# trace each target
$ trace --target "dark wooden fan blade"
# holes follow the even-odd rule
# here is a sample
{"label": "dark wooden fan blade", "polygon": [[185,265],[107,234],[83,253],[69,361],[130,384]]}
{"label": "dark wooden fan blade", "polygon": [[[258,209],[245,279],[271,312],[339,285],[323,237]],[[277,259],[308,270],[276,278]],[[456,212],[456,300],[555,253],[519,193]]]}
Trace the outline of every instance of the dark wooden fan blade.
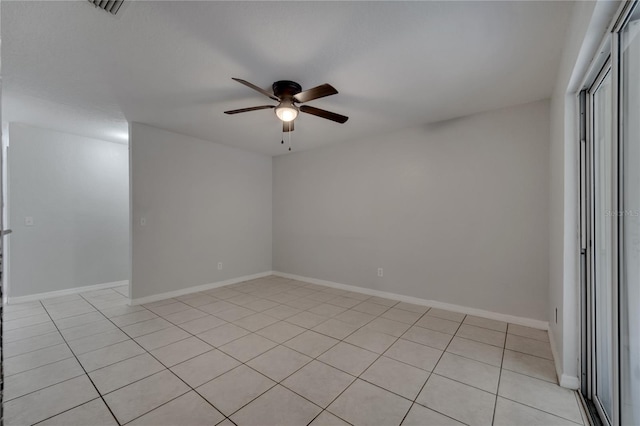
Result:
{"label": "dark wooden fan blade", "polygon": [[223,112],[226,114],[234,114],[252,111],[266,109],[272,109],[276,107],[272,105],[262,105],[264,106],[259,106],[247,108],[232,110]]}
{"label": "dark wooden fan blade", "polygon": [[305,105],[300,106],[300,111],[306,113],[337,122],[340,123],[345,123],[348,119],[348,117],[336,113]]}
{"label": "dark wooden fan blade", "polygon": [[324,84],[301,92],[293,96],[294,100],[299,103],[304,103],[316,99],[332,95],[339,93],[334,87],[329,84]]}
{"label": "dark wooden fan blade", "polygon": [[274,100],[279,101],[279,100],[276,96],[261,88],[247,81],[241,79],[235,78],[231,78],[234,80],[254,90],[259,92],[268,97]]}
{"label": "dark wooden fan blade", "polygon": [[294,121],[289,121],[291,122],[283,122],[283,132],[289,132],[294,131]]}

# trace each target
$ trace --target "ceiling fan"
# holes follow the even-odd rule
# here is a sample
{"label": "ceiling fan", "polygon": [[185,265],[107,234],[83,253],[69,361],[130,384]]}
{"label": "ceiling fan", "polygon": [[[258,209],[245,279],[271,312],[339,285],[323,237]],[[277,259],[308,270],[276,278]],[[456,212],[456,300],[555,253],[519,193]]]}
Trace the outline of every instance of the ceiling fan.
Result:
{"label": "ceiling fan", "polygon": [[339,93],[332,85],[325,84],[303,91],[301,85],[295,82],[286,80],[274,82],[272,86],[273,94],[251,83],[241,79],[235,78],[232,79],[274,100],[279,102],[278,105],[265,105],[247,108],[225,111],[225,114],[234,114],[265,109],[275,109],[275,114],[283,123],[283,132],[290,132],[294,130],[294,121],[299,112],[303,112],[340,123],[345,123],[349,117],[321,109],[306,105],[295,105]]}

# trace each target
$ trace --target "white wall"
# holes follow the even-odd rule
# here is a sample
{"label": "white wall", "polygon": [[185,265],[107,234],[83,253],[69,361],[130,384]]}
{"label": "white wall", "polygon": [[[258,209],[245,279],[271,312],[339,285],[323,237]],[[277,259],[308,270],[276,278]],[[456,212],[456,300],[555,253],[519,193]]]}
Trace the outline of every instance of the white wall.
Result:
{"label": "white wall", "polygon": [[[272,182],[272,161],[270,157],[182,135],[137,123],[132,123],[130,129],[131,164],[132,246],[132,298],[136,299],[271,270]],[[223,270],[217,270],[218,261],[223,263]],[[143,217],[147,225],[140,225]]]}
{"label": "white wall", "polygon": [[[547,100],[453,120],[366,140],[350,142],[274,158],[273,184],[274,270],[309,277],[540,320],[547,319],[548,284],[549,106]],[[377,277],[377,267],[383,267],[384,277]]]}
{"label": "white wall", "polygon": [[[125,145],[12,123],[9,127],[8,189],[9,226],[13,231],[9,238],[9,298],[92,285],[127,280],[129,275],[129,202],[128,149]],[[25,216],[33,216],[34,226],[25,226]]]}
{"label": "white wall", "polygon": [[562,387],[578,388],[580,314],[579,232],[579,157],[578,110],[577,95],[580,89],[580,84],[619,4],[616,0],[592,2],[576,2],[567,32],[556,84],[551,101],[550,191],[549,304],[548,318],[557,371]]}

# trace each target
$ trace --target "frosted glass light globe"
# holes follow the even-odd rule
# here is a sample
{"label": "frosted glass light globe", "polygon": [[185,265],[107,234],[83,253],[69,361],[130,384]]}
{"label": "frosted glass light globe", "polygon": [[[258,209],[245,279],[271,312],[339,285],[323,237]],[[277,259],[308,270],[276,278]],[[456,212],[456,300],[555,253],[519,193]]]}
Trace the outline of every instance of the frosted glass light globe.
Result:
{"label": "frosted glass light globe", "polygon": [[292,103],[288,102],[283,102],[275,108],[275,112],[278,118],[284,122],[291,122],[296,118],[298,114],[298,110]]}

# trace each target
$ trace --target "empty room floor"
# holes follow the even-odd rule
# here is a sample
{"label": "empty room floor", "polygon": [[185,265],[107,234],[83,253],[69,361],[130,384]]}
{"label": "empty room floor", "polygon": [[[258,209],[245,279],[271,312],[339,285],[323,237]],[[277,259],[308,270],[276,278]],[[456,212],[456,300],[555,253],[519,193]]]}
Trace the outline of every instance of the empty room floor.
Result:
{"label": "empty room floor", "polygon": [[583,415],[575,392],[558,387],[547,333],[540,330],[277,277],[268,277],[140,306],[126,306],[126,288],[101,290],[5,307],[4,335],[5,425],[233,425],[492,425],[584,425]]}

